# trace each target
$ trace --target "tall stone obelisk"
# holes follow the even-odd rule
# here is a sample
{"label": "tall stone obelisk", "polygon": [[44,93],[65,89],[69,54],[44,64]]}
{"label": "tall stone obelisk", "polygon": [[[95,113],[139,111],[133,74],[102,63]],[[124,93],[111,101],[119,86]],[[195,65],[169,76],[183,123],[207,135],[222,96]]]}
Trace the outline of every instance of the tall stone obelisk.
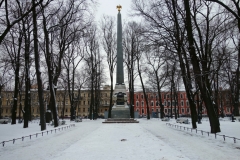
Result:
{"label": "tall stone obelisk", "polygon": [[119,4],[117,7],[118,11],[117,20],[117,65],[116,80],[116,84],[124,84],[124,80],[123,63],[123,56],[122,39],[122,28],[121,15],[120,11],[122,7]]}
{"label": "tall stone obelisk", "polygon": [[112,118],[130,118],[130,112],[129,108],[127,104],[127,100],[126,87],[124,83],[123,61],[123,57],[122,38],[122,31],[121,14],[120,12],[122,7],[119,4],[117,7],[118,11],[117,20],[117,66],[116,79],[116,83],[115,88],[113,94],[114,105],[112,108],[112,113],[111,111]]}

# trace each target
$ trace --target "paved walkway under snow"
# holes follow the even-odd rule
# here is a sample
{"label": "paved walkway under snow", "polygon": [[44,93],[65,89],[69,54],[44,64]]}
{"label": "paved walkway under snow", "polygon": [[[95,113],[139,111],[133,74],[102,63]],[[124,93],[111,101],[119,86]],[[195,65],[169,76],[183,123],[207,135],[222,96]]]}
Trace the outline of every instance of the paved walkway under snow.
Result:
{"label": "paved walkway under snow", "polygon": [[217,141],[210,137],[204,137],[192,134],[188,132],[180,131],[172,128],[165,125],[166,123],[159,120],[151,120],[141,119],[139,124],[103,124],[101,120],[92,121],[86,120],[80,123],[76,123],[76,127],[70,129],[59,133],[45,136],[35,139],[0,148],[0,160],[7,160],[22,159],[26,160],[30,159],[43,160],[79,160],[77,159],[86,160],[139,160],[143,159],[154,160],[186,160],[190,159],[199,160],[218,159],[216,160],[235,159],[240,157],[240,141],[236,144],[223,142],[219,140]]}

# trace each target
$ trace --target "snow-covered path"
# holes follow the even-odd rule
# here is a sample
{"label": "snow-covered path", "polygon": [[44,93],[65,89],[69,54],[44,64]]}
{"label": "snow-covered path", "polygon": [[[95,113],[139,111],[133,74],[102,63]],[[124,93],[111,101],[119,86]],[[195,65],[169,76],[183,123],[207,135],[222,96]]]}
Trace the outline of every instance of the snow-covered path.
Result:
{"label": "snow-covered path", "polygon": [[188,158],[178,151],[172,148],[154,135],[142,128],[141,125],[134,123],[136,124],[102,124],[98,129],[91,133],[83,139],[80,140],[75,143],[58,155],[55,159],[66,159],[66,157],[72,157],[69,159],[83,159],[87,160],[100,159],[110,160],[115,159],[131,160],[138,159],[167,159],[171,160],[183,158],[188,160]]}
{"label": "snow-covered path", "polygon": [[[14,160],[29,159],[44,160],[57,159],[68,160],[68,159],[75,160],[81,159],[88,160],[103,160],[116,160],[120,159],[125,160],[135,160],[144,159],[157,160],[161,159],[176,160],[186,160],[190,159],[199,160],[211,160],[240,159],[240,142],[235,143],[229,142],[223,142],[223,140],[216,140],[212,137],[197,135],[193,133],[179,130],[166,126],[166,123],[156,119],[147,120],[145,119],[140,119],[140,124],[103,124],[101,120],[92,121],[86,120],[80,123],[76,123],[76,126],[68,130],[54,134],[49,135],[26,141],[0,147],[0,160],[7,160],[9,159]],[[233,123],[239,127],[240,123]],[[0,126],[0,131],[4,126]],[[37,125],[35,129],[40,129]],[[0,142],[2,136],[0,132]],[[10,132],[13,129],[9,129]]]}
{"label": "snow-covered path", "polygon": [[[156,126],[156,124],[149,122],[151,121],[146,121],[145,123],[141,123],[144,128],[149,132],[156,136],[163,141],[168,144],[173,148],[179,151],[184,155],[186,155],[189,159],[200,160],[217,160],[236,159],[240,159],[240,141],[236,144],[233,143],[233,141],[228,140],[228,142],[224,142],[220,137],[217,139],[214,138],[214,135],[211,134],[210,137],[206,136],[203,136],[199,134],[195,134],[195,129],[193,133],[189,131],[185,131],[167,127],[164,123],[160,123],[160,125],[157,125],[158,129],[154,129]],[[184,124],[181,126],[186,126],[190,128],[191,128],[191,125],[184,125]],[[202,123],[207,123],[208,126],[210,122],[204,122]],[[200,124],[199,127],[201,126]],[[208,131],[210,130],[205,130]]]}

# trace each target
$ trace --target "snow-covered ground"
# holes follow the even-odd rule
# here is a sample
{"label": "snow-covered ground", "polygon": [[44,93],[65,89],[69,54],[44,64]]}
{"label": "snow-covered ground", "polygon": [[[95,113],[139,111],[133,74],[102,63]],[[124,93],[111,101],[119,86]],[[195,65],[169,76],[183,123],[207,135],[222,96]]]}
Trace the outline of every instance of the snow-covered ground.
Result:
{"label": "snow-covered ground", "polygon": [[[198,124],[198,132],[189,130],[183,128],[177,128],[166,125],[168,123],[179,125],[186,127],[191,128],[191,124],[178,124],[173,118],[168,122],[164,122],[158,119],[138,119],[140,123],[126,124],[105,124],[100,120],[83,120],[83,122],[75,123],[68,120],[65,125],[59,127],[67,126],[74,123],[76,127],[72,127],[65,129],[57,129],[55,134],[55,127],[47,125],[48,134],[40,134],[36,137],[27,138],[16,140],[14,144],[11,142],[6,142],[4,147],[0,144],[0,160],[28,160],[32,159],[37,160],[77,160],[81,159],[88,160],[136,160],[144,159],[153,160],[216,160],[224,160],[231,159],[236,160],[240,159],[240,139],[234,143],[233,138],[226,138],[225,142],[222,136],[217,136],[216,140],[214,133],[208,136],[206,132],[210,132],[209,122],[205,119],[202,124]],[[21,124],[12,125],[10,124],[0,124],[0,142],[22,137],[37,133],[41,133],[39,123],[30,123],[29,128],[23,129]],[[220,121],[221,125],[221,135],[240,138],[240,122],[233,122],[226,119]],[[199,130],[205,131],[203,136]],[[53,130],[51,134],[50,130]]]}

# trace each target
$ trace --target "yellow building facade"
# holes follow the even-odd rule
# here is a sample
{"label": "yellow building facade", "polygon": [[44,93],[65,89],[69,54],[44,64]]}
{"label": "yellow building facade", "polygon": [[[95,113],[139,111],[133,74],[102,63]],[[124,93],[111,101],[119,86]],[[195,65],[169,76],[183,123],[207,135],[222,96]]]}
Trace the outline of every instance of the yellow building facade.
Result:
{"label": "yellow building facade", "polygon": [[[67,92],[68,91],[61,90],[57,90],[56,95],[56,101],[58,112],[59,118],[63,113],[64,117],[70,117],[71,113],[69,96]],[[76,116],[85,117],[89,115],[89,111],[91,99],[91,91],[89,90],[81,90],[80,93],[80,100],[75,103],[76,111]],[[11,111],[13,103],[13,98],[14,92],[12,91],[2,91],[1,96],[0,108],[1,116],[4,117],[11,117]],[[100,97],[100,103],[98,111],[98,115],[100,116],[104,116],[104,112],[108,110],[110,102],[110,86],[106,85],[108,86],[105,86],[98,92]],[[38,92],[36,89],[32,89],[34,90],[31,90],[31,114],[33,118],[36,118],[40,116],[40,111],[38,99]],[[24,101],[25,97],[23,92],[21,98],[19,95],[18,100],[17,117],[22,117],[22,114],[20,108],[20,104],[21,102],[23,109],[24,107]],[[47,105],[49,104],[50,94],[48,90],[44,90],[44,102],[45,110],[47,110]],[[77,89],[74,93],[75,97],[78,95]]]}

